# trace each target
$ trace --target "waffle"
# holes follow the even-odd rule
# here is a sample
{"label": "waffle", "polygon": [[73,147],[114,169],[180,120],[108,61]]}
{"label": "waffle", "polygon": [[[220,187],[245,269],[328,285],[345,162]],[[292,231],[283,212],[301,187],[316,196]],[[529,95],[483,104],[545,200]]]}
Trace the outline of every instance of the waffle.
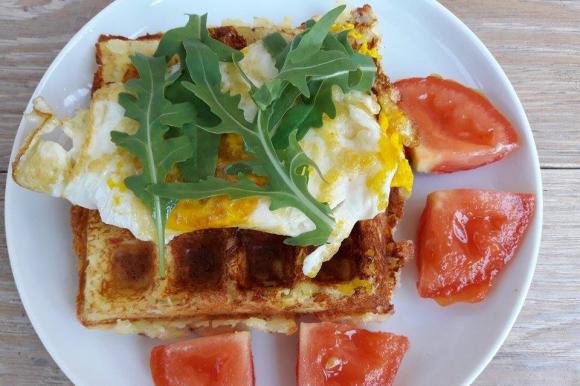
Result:
{"label": "waffle", "polygon": [[[284,236],[234,228],[209,229],[183,234],[173,239],[167,247],[167,275],[162,279],[158,274],[155,243],[137,240],[129,231],[103,223],[96,211],[73,206],[71,214],[75,253],[78,257],[80,282],[77,304],[78,319],[87,327],[112,329],[122,333],[139,333],[154,337],[176,337],[195,331],[228,327],[253,327],[268,331],[290,334],[296,331],[296,319],[307,315],[326,320],[372,320],[390,314],[394,308],[390,302],[400,269],[413,251],[411,242],[396,243],[393,238],[393,231],[403,212],[404,196],[399,189],[392,188],[387,211],[371,220],[359,222],[333,259],[323,265],[316,278],[310,279],[302,274],[302,261],[313,249],[284,245]],[[93,92],[110,83],[123,82],[137,75],[128,57],[134,53],[153,54],[161,36],[157,34],[131,40],[118,36],[102,36],[97,44],[97,70],[94,77]],[[211,36],[239,49],[275,30],[292,35],[295,31],[275,27],[220,27],[210,29]],[[369,33],[374,22],[370,8],[366,6],[353,11],[351,21],[361,33]],[[374,90],[378,96],[390,94],[391,87],[387,77],[380,70]],[[370,45],[376,45],[379,38],[370,40]]]}
{"label": "waffle", "polygon": [[80,320],[87,327],[112,328],[119,332],[144,334],[155,337],[179,336],[197,328],[244,325],[275,332],[292,333],[296,330],[296,318],[303,315],[311,315],[324,320],[367,320],[393,312],[390,300],[397,283],[398,272],[412,252],[411,242],[394,243],[392,232],[402,212],[404,202],[398,190],[391,191],[389,211],[370,220],[359,222],[333,259],[323,265],[317,277],[311,280],[302,274],[301,264],[310,249],[284,245],[282,236],[234,228],[202,230],[181,235],[172,240],[168,246],[168,273],[163,280],[157,274],[155,247],[154,243],[137,240],[129,231],[102,223],[97,211],[76,207],[71,209],[75,251],[79,259],[80,285],[77,301],[77,312]]}

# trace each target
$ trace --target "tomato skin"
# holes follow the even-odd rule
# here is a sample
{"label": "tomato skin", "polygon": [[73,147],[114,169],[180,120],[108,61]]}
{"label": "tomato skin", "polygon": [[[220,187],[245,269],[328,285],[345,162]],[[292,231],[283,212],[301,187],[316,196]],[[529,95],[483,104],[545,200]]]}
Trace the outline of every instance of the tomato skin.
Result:
{"label": "tomato skin", "polygon": [[499,160],[518,147],[518,136],[509,121],[492,104],[484,95],[457,82],[433,76],[425,78],[410,78],[395,82],[395,87],[399,90],[401,98],[398,105],[413,121],[419,137],[419,145],[408,150],[413,166],[418,172],[435,173],[447,173],[475,168]]}
{"label": "tomato skin", "polygon": [[409,347],[409,340],[405,337],[383,332],[372,332],[347,324],[325,323],[302,323],[300,330],[299,357],[297,366],[298,380],[298,386],[385,386],[392,385],[404,355]]}
{"label": "tomato skin", "polygon": [[223,385],[232,386],[255,386],[254,377],[250,335],[247,331],[201,338],[154,347],[151,353],[150,364],[153,379],[156,386],[219,386]]}
{"label": "tomato skin", "polygon": [[426,205],[421,218],[417,238],[417,262],[419,277],[417,286],[420,296],[434,299],[443,306],[458,302],[479,302],[485,298],[496,280],[498,275],[512,259],[522,241],[533,215],[535,204],[535,197],[531,194],[515,193],[486,190],[457,189],[453,190],[433,192],[428,196]]}

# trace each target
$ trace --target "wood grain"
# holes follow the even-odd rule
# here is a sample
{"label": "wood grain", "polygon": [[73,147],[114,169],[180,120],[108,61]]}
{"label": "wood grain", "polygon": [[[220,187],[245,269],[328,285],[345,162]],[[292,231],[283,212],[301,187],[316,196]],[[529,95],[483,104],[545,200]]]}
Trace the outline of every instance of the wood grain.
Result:
{"label": "wood grain", "polygon": [[542,166],[546,168],[580,168],[580,131],[577,123],[580,119],[580,1],[537,0],[533,1],[499,0],[473,1],[467,0],[441,1],[474,31],[487,46],[501,64],[514,86],[525,108],[532,127],[539,152]]}
{"label": "wood grain", "polygon": [[[535,135],[543,170],[545,197],[544,235],[537,271],[525,306],[505,344],[474,385],[481,386],[504,385],[524,386],[535,385],[580,385],[580,203],[578,199],[580,188],[580,91],[580,1],[534,0],[446,0],[442,2],[476,32],[500,62],[514,85],[527,111]],[[76,31],[110,1],[106,0],[2,0],[0,7],[0,107],[0,190],[4,189],[5,173],[14,134],[26,104],[43,73],[58,52]],[[41,345],[24,312],[10,271],[4,238],[0,242],[0,386],[71,385]],[[0,220],[3,227],[3,196],[0,203]]]}

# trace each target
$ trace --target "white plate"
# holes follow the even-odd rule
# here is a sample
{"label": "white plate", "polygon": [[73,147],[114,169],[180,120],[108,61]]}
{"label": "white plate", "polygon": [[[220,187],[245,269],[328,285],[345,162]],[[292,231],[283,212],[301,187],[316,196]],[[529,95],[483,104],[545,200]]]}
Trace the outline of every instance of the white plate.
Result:
{"label": "white plate", "polygon": [[[522,144],[519,150],[497,163],[475,170],[442,176],[417,176],[414,192],[399,230],[399,238],[413,238],[418,218],[428,192],[444,188],[473,187],[530,192],[537,194],[537,211],[523,246],[487,300],[477,305],[456,305],[442,309],[432,301],[419,298],[415,289],[416,271],[413,262],[406,267],[395,300],[396,314],[384,324],[368,326],[409,336],[411,346],[397,377],[396,385],[460,385],[472,382],[495,354],[511,328],[526,296],[535,267],[540,240],[542,217],[542,191],[538,158],[530,127],[521,104],[503,71],[489,52],[471,31],[440,4],[429,1],[405,1],[391,0],[371,2],[381,21],[381,31],[384,38],[384,64],[386,71],[393,79],[437,73],[480,89],[503,111],[519,132]],[[69,205],[62,201],[21,189],[8,177],[6,188],[5,214],[7,243],[14,277],[27,314],[48,351],[72,381],[79,386],[151,385],[148,363],[149,348],[161,342],[137,336],[121,336],[108,332],[89,330],[81,326],[75,315],[75,297],[77,290],[77,272],[71,245],[68,211]],[[156,32],[184,24],[187,13],[209,13],[210,23],[218,23],[225,18],[236,18],[250,22],[253,16],[264,16],[278,22],[286,14],[297,23],[336,6],[335,0],[295,0],[286,3],[264,0],[190,2],[186,0],[118,0],[92,19],[66,46],[51,65],[34,93],[45,97],[58,114],[72,113],[76,107],[87,105],[94,67],[94,45],[100,33],[135,37],[148,32]],[[296,338],[260,333],[253,333],[257,385],[294,385]],[[12,156],[31,127],[23,120],[18,131]]]}

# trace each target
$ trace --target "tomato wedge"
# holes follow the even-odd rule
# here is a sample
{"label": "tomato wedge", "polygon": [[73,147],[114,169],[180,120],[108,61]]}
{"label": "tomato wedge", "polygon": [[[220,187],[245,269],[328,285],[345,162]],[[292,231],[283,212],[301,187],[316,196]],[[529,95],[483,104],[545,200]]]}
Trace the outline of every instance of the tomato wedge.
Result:
{"label": "tomato wedge", "polygon": [[411,78],[398,81],[394,84],[400,93],[399,107],[408,115],[415,124],[419,139],[419,145],[409,150],[413,167],[419,172],[445,173],[475,168],[499,160],[518,147],[518,137],[510,122],[492,104],[484,95],[457,82],[434,76],[423,78]]}
{"label": "tomato wedge", "polygon": [[535,198],[533,194],[515,193],[486,190],[461,189],[435,192],[428,196],[426,206],[421,217],[417,240],[417,260],[419,275],[417,287],[420,296],[435,299],[440,305],[447,305],[459,302],[478,302],[484,299],[493,285],[498,275],[513,257],[525,234],[534,212]]}
{"label": "tomato wedge", "polygon": [[299,357],[297,369],[298,373],[298,386],[387,386],[392,384],[398,371],[402,359],[409,347],[409,342],[406,337],[384,332],[373,332],[346,324],[326,323],[302,323],[300,330]]}
{"label": "tomato wedge", "polygon": [[219,386],[223,385],[234,386],[254,386],[253,366],[251,348],[251,339],[248,331],[200,338],[156,347],[151,352],[150,366],[155,386]]}

